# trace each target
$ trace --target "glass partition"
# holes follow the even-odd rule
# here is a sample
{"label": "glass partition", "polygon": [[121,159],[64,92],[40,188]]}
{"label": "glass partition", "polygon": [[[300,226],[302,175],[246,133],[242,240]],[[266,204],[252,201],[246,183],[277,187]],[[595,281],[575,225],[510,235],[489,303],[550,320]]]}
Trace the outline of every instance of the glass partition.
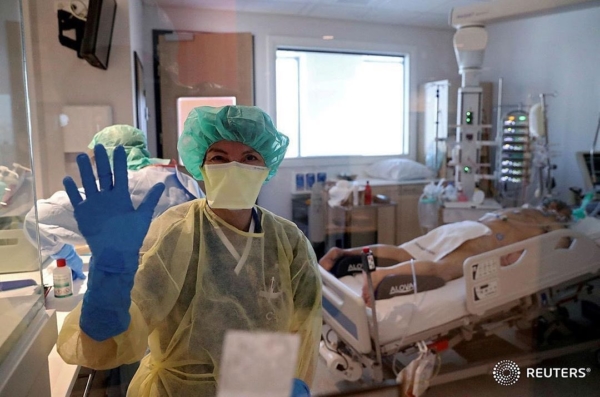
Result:
{"label": "glass partition", "polygon": [[0,365],[9,354],[12,347],[26,330],[29,324],[43,306],[43,288],[40,259],[37,243],[26,236],[23,230],[24,221],[30,210],[35,225],[35,211],[33,211],[35,200],[34,174],[32,163],[28,105],[25,75],[23,28],[20,4],[17,0],[0,2],[0,253],[0,311],[2,322],[0,329]]}
{"label": "glass partition", "polygon": [[[179,159],[177,147],[181,124],[197,100],[232,100],[239,105],[256,105],[267,112],[281,131],[295,138],[276,176],[263,186],[257,202],[263,209],[290,220],[300,204],[306,209],[308,197],[293,194],[294,179],[297,174],[360,175],[375,161],[400,158],[426,159],[424,86],[429,82],[447,80],[455,90],[461,85],[452,41],[455,30],[446,24],[451,7],[486,2],[473,0],[415,2],[396,15],[391,12],[392,2],[326,1],[260,1],[118,0],[108,68],[97,68],[77,56],[85,32],[87,5],[99,0],[50,1],[24,0],[23,32],[17,0],[0,1],[0,281],[33,280],[30,286],[0,292],[0,314],[6,312],[6,299],[27,300],[38,306],[42,295],[42,278],[55,262],[42,263],[35,240],[45,237],[43,210],[33,218],[43,232],[27,239],[22,231],[36,194],[47,202],[60,191],[64,200],[62,178],[68,174],[81,186],[76,159],[98,131],[112,124],[130,124],[144,131],[152,158]],[[448,288],[433,289],[427,300],[419,293],[375,302],[376,315],[366,306],[361,275],[351,276],[347,286],[314,263],[323,285],[324,326],[320,344],[313,346],[317,365],[311,387],[314,396],[398,395],[397,386],[382,389],[417,370],[423,377],[412,383],[436,395],[491,395],[500,386],[489,370],[505,356],[525,359],[514,394],[532,397],[552,388],[566,395],[575,385],[567,379],[535,379],[526,376],[535,361],[552,358],[554,368],[593,368],[576,386],[587,387],[596,376],[588,351],[600,348],[600,342],[588,334],[587,324],[600,322],[600,283],[598,276],[600,248],[577,242],[568,249],[581,252],[583,260],[565,259],[563,268],[554,272],[531,258],[529,277],[515,276],[508,284],[540,278],[591,264],[574,279],[515,298],[515,306],[497,306],[484,317],[467,312],[467,298],[483,300],[510,294],[485,281],[506,269],[493,259],[468,276],[484,278],[473,294],[465,285],[465,276],[447,282]],[[514,104],[543,92],[559,91],[561,95],[549,108],[552,143],[561,149],[556,180],[564,191],[577,182],[572,151],[587,151],[596,124],[597,70],[600,38],[596,32],[599,7],[489,25],[490,41],[481,79],[491,86],[501,77],[505,78],[504,102]],[[83,368],[80,374],[90,374],[92,390],[123,397],[138,366],[155,379],[184,379],[188,370],[213,382],[221,357],[195,351],[206,362],[189,362],[192,350],[209,340],[217,352],[232,323],[220,324],[221,319],[247,319],[236,310],[287,296],[273,274],[257,271],[261,289],[229,310],[209,308],[196,320],[190,320],[192,307],[221,281],[227,300],[248,290],[244,280],[229,273],[210,282],[186,281],[173,295],[185,289],[193,296],[178,309],[159,311],[161,335],[151,335],[153,360],[100,371]],[[381,181],[379,193],[397,202],[395,217],[356,214],[342,232],[366,225],[369,242],[348,239],[350,246],[370,245],[373,235],[385,230],[397,236],[418,230],[416,203],[424,184],[390,179]],[[73,298],[55,299],[52,292],[46,298],[47,307],[58,311],[59,327],[88,290],[89,278],[74,280]],[[329,53],[360,58],[360,67],[344,68],[329,60],[319,61],[320,67],[312,71],[299,58]],[[60,374],[75,392],[84,392],[87,380],[72,368]],[[240,245],[238,257],[260,253],[256,240],[246,245],[228,228],[226,238]],[[88,277],[90,254],[81,235],[71,243],[83,261],[83,273]],[[148,278],[148,295],[164,292],[155,285],[181,279],[162,273]],[[252,318],[254,329],[278,328],[265,320],[282,323],[272,311]],[[222,258],[236,257],[218,236],[214,244]],[[330,111],[325,99],[339,98],[346,108]],[[479,379],[474,382],[466,364],[484,361],[477,369]],[[182,357],[172,358],[160,348],[181,347]],[[168,241],[178,256],[189,247],[179,241]],[[204,329],[190,336],[177,333],[181,324],[189,329]],[[488,123],[493,123],[493,94],[489,94]],[[185,259],[162,262],[166,268],[193,261]],[[361,82],[349,84],[342,76],[358,74]],[[197,267],[203,271],[212,265],[213,255]],[[440,3],[433,13],[425,13],[426,4]],[[567,348],[561,356],[552,356],[557,345]],[[302,147],[306,138],[315,138],[309,151]],[[371,319],[382,316],[378,334]],[[190,266],[189,274],[200,279],[200,271]],[[424,355],[428,346],[441,354]],[[27,107],[27,95],[32,98],[31,117]],[[399,292],[406,283],[389,288]],[[268,344],[267,356],[277,350]],[[235,280],[225,286],[225,276]],[[302,112],[314,107],[319,113]],[[56,362],[66,365],[56,353]],[[28,89],[23,77],[27,69]],[[504,233],[493,234],[500,241]]]}

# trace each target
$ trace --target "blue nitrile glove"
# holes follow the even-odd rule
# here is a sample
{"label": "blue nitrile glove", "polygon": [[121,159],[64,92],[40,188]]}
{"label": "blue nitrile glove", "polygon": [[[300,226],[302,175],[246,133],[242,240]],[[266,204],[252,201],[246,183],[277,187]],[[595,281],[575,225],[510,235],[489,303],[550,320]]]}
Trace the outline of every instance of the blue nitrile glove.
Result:
{"label": "blue nitrile glove", "polygon": [[68,267],[72,270],[73,280],[79,279],[84,280],[86,277],[83,271],[83,261],[76,252],[73,246],[69,244],[65,244],[61,250],[55,254],[51,255],[51,258],[55,260],[59,259],[64,258]]}
{"label": "blue nitrile glove", "polygon": [[294,377],[293,381],[293,385],[292,392],[290,397],[311,397],[310,390],[308,386],[305,382],[300,379]]}
{"label": "blue nitrile glove", "polygon": [[164,189],[164,183],[154,185],[136,210],[133,206],[128,189],[128,180],[126,154],[123,147],[117,147],[114,151],[114,178],[105,148],[101,145],[96,145],[94,150],[100,189],[97,187],[89,157],[81,153],[77,159],[86,199],[82,198],[73,179],[67,176],[63,182],[65,189],[74,208],[74,213],[79,229],[86,240],[92,255],[90,262],[89,278],[81,312],[80,328],[93,339],[101,341],[119,334],[127,330],[130,320],[129,309],[131,302],[130,294],[138,264],[138,255],[151,221],[154,210]]}

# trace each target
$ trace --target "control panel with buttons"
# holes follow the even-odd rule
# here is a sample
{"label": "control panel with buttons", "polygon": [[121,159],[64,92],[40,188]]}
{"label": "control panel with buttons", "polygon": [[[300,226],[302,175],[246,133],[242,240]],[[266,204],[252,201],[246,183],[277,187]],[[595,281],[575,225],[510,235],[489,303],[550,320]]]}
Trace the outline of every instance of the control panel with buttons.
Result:
{"label": "control panel with buttons", "polygon": [[498,285],[498,280],[493,280],[483,284],[478,285],[474,287],[474,301],[480,301],[494,296],[498,294],[499,290]]}
{"label": "control panel with buttons", "polygon": [[476,263],[471,266],[472,280],[481,280],[485,278],[493,277],[497,276],[500,265],[500,258],[494,257],[478,263]]}

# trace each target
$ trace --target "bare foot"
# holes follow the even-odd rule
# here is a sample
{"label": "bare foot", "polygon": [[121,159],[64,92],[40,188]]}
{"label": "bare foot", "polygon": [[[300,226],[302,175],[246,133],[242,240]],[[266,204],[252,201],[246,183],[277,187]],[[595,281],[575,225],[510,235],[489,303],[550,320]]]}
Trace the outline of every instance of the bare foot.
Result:
{"label": "bare foot", "polygon": [[338,259],[345,254],[343,250],[337,247],[332,247],[319,261],[319,265],[326,269],[328,272],[332,269]]}

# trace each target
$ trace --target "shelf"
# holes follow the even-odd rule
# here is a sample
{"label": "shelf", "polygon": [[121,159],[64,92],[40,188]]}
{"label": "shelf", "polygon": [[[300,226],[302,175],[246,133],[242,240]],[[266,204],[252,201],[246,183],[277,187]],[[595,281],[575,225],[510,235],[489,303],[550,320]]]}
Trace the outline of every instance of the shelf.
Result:
{"label": "shelf", "polygon": [[393,202],[388,202],[390,203],[374,203],[370,205],[343,206],[337,205],[332,207],[332,206],[328,207],[331,209],[340,209],[346,211],[360,210],[367,209],[371,209],[376,208],[374,209],[385,207],[395,207],[397,203]]}
{"label": "shelf", "polygon": [[481,125],[465,124],[461,124],[459,125],[449,125],[449,129],[462,128],[485,129],[491,129],[493,126],[490,124]]}
{"label": "shelf", "polygon": [[377,232],[377,225],[373,225],[372,227],[360,226],[340,226],[330,225],[326,227],[326,235],[340,234],[344,234],[349,233],[347,234],[360,233],[373,233]]}

